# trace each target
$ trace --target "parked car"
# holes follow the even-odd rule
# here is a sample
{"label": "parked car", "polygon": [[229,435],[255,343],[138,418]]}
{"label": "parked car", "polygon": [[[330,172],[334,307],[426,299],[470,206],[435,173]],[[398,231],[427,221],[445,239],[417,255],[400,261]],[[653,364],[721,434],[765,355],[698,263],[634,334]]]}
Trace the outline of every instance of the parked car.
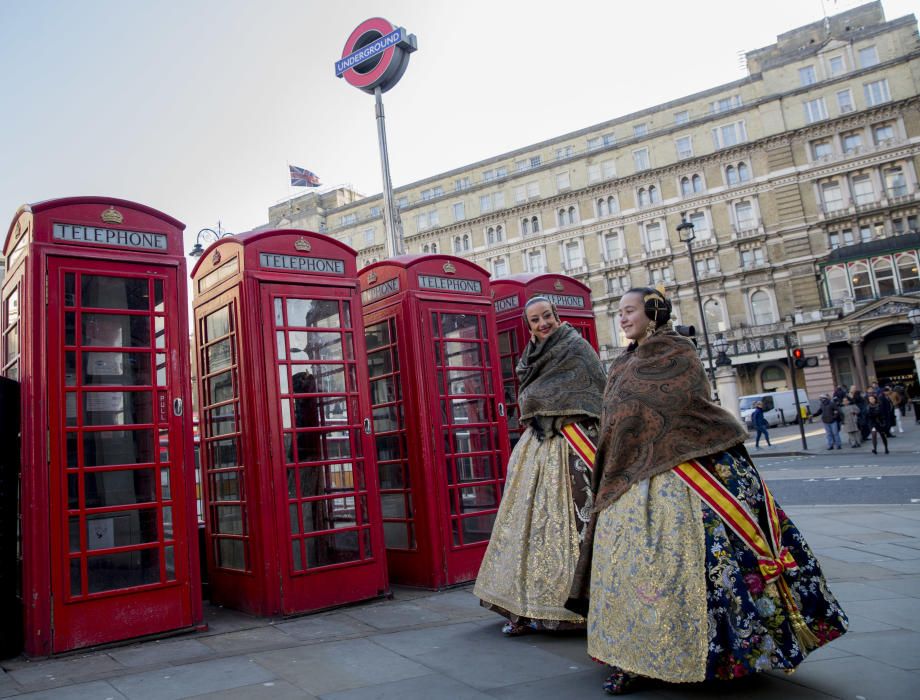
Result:
{"label": "parked car", "polygon": [[[756,402],[761,401],[763,405],[764,416],[769,426],[774,427],[784,424],[796,423],[798,419],[794,393],[791,389],[785,391],[767,392],[739,397],[739,407],[742,420],[749,429],[753,429],[752,416]],[[800,405],[805,407],[810,416],[812,407],[804,389],[798,389]]]}

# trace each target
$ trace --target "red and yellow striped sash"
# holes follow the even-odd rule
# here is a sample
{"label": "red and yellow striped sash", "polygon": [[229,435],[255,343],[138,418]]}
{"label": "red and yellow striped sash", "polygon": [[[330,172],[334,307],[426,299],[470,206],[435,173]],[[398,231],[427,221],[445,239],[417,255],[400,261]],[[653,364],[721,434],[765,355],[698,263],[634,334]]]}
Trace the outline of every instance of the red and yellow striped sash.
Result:
{"label": "red and yellow striped sash", "polygon": [[584,462],[587,466],[589,471],[593,470],[594,463],[596,455],[596,447],[578,423],[572,423],[562,427],[562,433],[569,445]]}

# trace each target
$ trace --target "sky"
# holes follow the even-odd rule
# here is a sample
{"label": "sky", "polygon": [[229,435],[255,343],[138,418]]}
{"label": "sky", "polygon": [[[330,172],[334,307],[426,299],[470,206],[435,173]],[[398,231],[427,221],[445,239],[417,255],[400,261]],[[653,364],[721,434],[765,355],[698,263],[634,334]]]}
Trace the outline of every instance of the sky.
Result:
{"label": "sky", "polygon": [[[381,177],[373,98],[335,77],[334,66],[351,31],[367,17],[381,16],[417,35],[418,46],[400,83],[384,96],[392,178],[395,187],[746,76],[742,53],[775,42],[778,34],[860,4],[857,0],[702,0],[692,3],[669,0],[413,0],[322,2],[310,0],[0,0],[0,214],[9,221],[20,204],[64,196],[101,195],[139,201],[184,221],[189,250],[203,227],[239,232],[266,223],[268,206],[305,191],[289,187],[287,164],[303,166],[318,174],[326,188],[346,184],[370,196],[381,191]],[[912,0],[883,0],[888,20],[917,11]]]}

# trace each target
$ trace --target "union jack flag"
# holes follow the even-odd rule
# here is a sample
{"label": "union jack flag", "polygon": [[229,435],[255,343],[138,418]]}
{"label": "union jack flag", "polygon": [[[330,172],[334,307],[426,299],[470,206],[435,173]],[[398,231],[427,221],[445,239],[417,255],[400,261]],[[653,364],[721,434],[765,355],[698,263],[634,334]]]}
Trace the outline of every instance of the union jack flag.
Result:
{"label": "union jack flag", "polygon": [[318,176],[312,172],[306,169],[297,166],[289,165],[290,175],[290,182],[291,186],[315,187],[319,187],[321,183]]}

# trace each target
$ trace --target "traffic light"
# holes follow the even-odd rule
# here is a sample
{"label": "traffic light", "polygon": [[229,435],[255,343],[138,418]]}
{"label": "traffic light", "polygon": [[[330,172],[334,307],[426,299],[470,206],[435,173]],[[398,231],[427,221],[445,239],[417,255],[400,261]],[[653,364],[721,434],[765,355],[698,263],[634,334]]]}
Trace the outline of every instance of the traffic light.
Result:
{"label": "traffic light", "polygon": [[807,367],[814,367],[818,366],[818,359],[815,357],[806,357],[803,349],[799,348],[794,348],[792,351],[793,361],[795,368],[801,369]]}

